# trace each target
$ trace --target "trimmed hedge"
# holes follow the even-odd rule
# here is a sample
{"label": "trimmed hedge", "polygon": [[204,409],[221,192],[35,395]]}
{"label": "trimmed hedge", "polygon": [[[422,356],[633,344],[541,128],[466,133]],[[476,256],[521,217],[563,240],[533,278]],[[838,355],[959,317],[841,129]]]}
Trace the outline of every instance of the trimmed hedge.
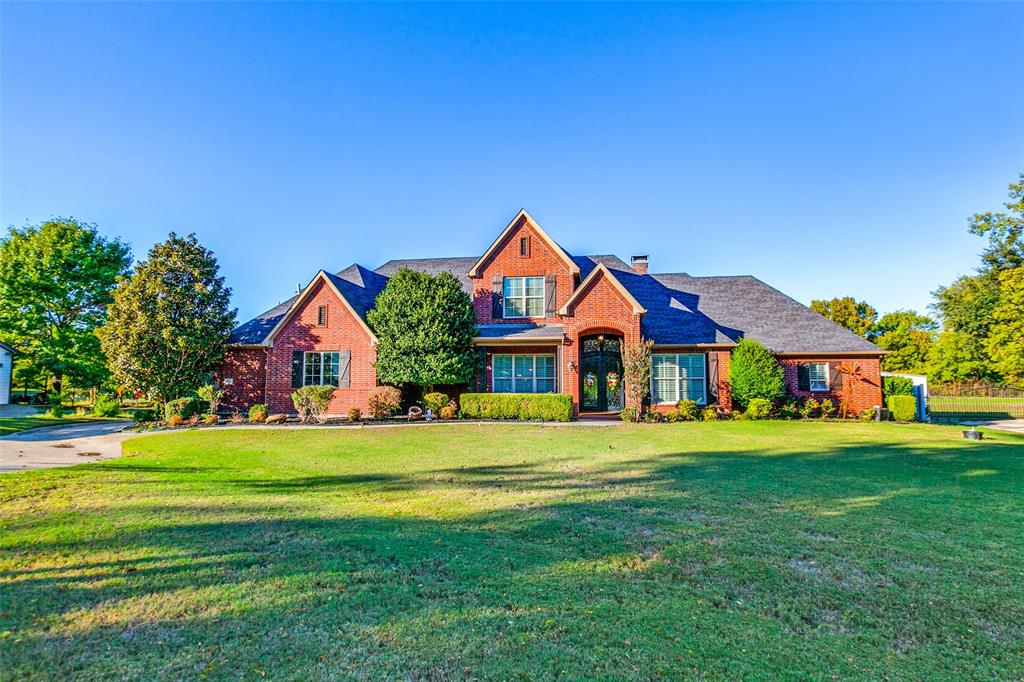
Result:
{"label": "trimmed hedge", "polygon": [[465,418],[558,421],[567,423],[572,417],[572,397],[567,394],[474,393],[468,393],[461,396],[460,415]]}
{"label": "trimmed hedge", "polygon": [[180,398],[167,402],[165,406],[165,419],[169,421],[172,416],[177,415],[182,417],[182,419],[187,420],[193,416],[205,413],[208,409],[208,403],[195,396]]}
{"label": "trimmed hedge", "polygon": [[913,381],[907,377],[890,376],[882,377],[883,385],[883,392],[886,397],[900,395],[913,395]]}
{"label": "trimmed hedge", "polygon": [[894,395],[888,397],[886,401],[887,408],[895,421],[907,422],[914,421],[916,416],[916,400],[914,396],[910,395]]}

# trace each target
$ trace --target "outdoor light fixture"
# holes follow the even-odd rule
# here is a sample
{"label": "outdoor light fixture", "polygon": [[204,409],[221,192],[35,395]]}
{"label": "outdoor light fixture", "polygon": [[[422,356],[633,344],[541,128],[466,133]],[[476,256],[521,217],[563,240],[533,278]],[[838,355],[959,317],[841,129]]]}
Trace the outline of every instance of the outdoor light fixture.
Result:
{"label": "outdoor light fixture", "polygon": [[570,360],[568,363],[568,368],[570,372],[572,372],[576,371],[576,366],[575,362]]}

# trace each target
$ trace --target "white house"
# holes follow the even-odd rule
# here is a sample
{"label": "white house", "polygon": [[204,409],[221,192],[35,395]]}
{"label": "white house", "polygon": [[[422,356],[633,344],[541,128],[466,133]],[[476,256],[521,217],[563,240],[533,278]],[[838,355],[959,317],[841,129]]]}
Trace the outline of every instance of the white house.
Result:
{"label": "white house", "polygon": [[15,352],[13,348],[0,342],[0,405],[6,404],[10,403],[10,398],[13,380],[13,357]]}

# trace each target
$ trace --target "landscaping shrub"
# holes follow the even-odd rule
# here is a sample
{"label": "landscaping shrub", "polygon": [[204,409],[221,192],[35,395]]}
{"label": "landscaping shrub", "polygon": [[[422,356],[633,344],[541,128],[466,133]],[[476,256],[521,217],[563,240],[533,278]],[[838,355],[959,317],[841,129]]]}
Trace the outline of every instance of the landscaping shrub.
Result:
{"label": "landscaping shrub", "polygon": [[567,394],[507,394],[485,393],[468,393],[461,396],[460,415],[465,418],[535,420],[568,422],[572,417],[572,397]]}
{"label": "landscaping shrub", "polygon": [[401,391],[394,387],[386,386],[380,388],[370,395],[368,402],[372,418],[382,419],[389,417],[400,408],[401,400]]}
{"label": "landscaping shrub", "polygon": [[239,424],[244,423],[244,419],[240,413],[236,411],[236,412],[232,413],[229,419],[230,423],[235,424]]}
{"label": "landscaping shrub", "polygon": [[645,423],[658,423],[663,421],[667,421],[666,417],[656,410],[652,408],[648,408],[644,413],[642,418]]}
{"label": "landscaping shrub", "polygon": [[818,415],[820,406],[817,400],[812,397],[808,397],[801,406],[799,410],[801,417],[807,419]]}
{"label": "landscaping shrub", "polygon": [[779,409],[779,417],[783,419],[796,419],[801,417],[801,409],[799,401],[794,397],[790,397],[782,403]]}
{"label": "landscaping shrub", "polygon": [[354,423],[359,422],[361,418],[361,410],[358,408],[351,408],[347,414],[348,421]]}
{"label": "landscaping shrub", "polygon": [[910,395],[895,395],[889,396],[886,400],[886,404],[892,416],[896,421],[907,422],[914,421],[916,416],[916,400],[914,396]]}
{"label": "landscaping shrub", "polygon": [[782,398],[785,394],[785,385],[782,367],[778,363],[772,353],[764,346],[753,340],[743,338],[733,351],[730,363],[730,378],[733,400],[741,407],[746,407],[751,400],[762,399],[773,402]]}
{"label": "landscaping shrub", "polygon": [[448,405],[449,399],[446,394],[438,392],[431,392],[424,395],[423,400],[425,408],[431,411],[434,416],[438,415],[441,409]]}
{"label": "landscaping shrub", "polygon": [[458,407],[454,400],[449,403],[440,409],[438,413],[439,418],[443,420],[448,420],[455,419],[458,413]]}
{"label": "landscaping shrub", "polygon": [[157,420],[157,410],[145,408],[146,409],[137,409],[132,411],[132,416],[135,423],[143,423],[152,422]]}
{"label": "landscaping shrub", "polygon": [[631,423],[637,421],[637,407],[629,406],[622,409],[620,413],[620,418],[623,422],[627,422]]}
{"label": "landscaping shrub", "polygon": [[862,411],[859,417],[861,421],[869,422],[874,421],[876,414],[876,410],[873,408],[867,408]]}
{"label": "landscaping shrub", "polygon": [[698,407],[695,401],[689,400],[681,400],[676,404],[675,413],[678,421],[693,421],[697,419],[698,413]]}
{"label": "landscaping shrub", "polygon": [[209,384],[199,387],[197,390],[198,397],[206,402],[210,413],[216,414],[219,408],[220,403],[224,395],[225,391],[215,384]]}
{"label": "landscaping shrub", "polygon": [[190,397],[184,397],[169,401],[165,406],[165,419],[169,421],[172,416],[177,415],[181,416],[183,420],[189,420],[192,416],[201,414],[207,411],[207,407],[206,403],[197,397],[192,396]]}
{"label": "landscaping shrub", "polygon": [[116,396],[110,394],[106,394],[98,397],[92,409],[92,415],[100,417],[115,417],[120,414],[121,408]]}
{"label": "landscaping shrub", "polygon": [[185,419],[179,414],[173,414],[167,418],[167,422],[169,426],[175,427],[183,425],[185,423]]}
{"label": "landscaping shrub", "polygon": [[771,415],[772,407],[772,402],[764,398],[754,398],[748,401],[747,409],[744,415],[746,419],[766,419]]}
{"label": "landscaping shrub", "polygon": [[835,413],[836,409],[832,400],[826,398],[821,401],[820,406],[820,417],[823,419],[830,417]]}
{"label": "landscaping shrub", "polygon": [[336,387],[328,385],[308,385],[295,390],[291,395],[292,401],[301,420],[306,421],[310,418],[321,424],[326,422],[326,414]]}
{"label": "landscaping shrub", "polygon": [[62,405],[59,401],[54,401],[51,405],[48,412],[51,417],[59,418],[64,417],[65,411]]}
{"label": "landscaping shrub", "polygon": [[203,418],[203,422],[208,425],[216,425],[218,422],[218,416],[215,414],[208,414]]}
{"label": "landscaping shrub", "polygon": [[718,418],[718,412],[716,408],[710,406],[702,409],[700,413],[700,417],[702,421],[716,421]]}
{"label": "landscaping shrub", "polygon": [[248,419],[253,422],[263,422],[267,419],[268,413],[268,407],[264,404],[255,404],[248,410]]}
{"label": "landscaping shrub", "polygon": [[900,395],[913,395],[913,381],[907,377],[888,376],[882,377],[883,387],[883,393],[886,397]]}

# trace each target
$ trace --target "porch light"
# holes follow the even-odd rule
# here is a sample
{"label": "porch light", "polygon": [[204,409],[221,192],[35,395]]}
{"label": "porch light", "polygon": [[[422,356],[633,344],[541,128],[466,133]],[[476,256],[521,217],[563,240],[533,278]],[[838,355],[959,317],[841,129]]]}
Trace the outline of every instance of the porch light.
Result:
{"label": "porch light", "polygon": [[574,361],[570,360],[568,363],[568,369],[571,373],[576,371],[576,365]]}

